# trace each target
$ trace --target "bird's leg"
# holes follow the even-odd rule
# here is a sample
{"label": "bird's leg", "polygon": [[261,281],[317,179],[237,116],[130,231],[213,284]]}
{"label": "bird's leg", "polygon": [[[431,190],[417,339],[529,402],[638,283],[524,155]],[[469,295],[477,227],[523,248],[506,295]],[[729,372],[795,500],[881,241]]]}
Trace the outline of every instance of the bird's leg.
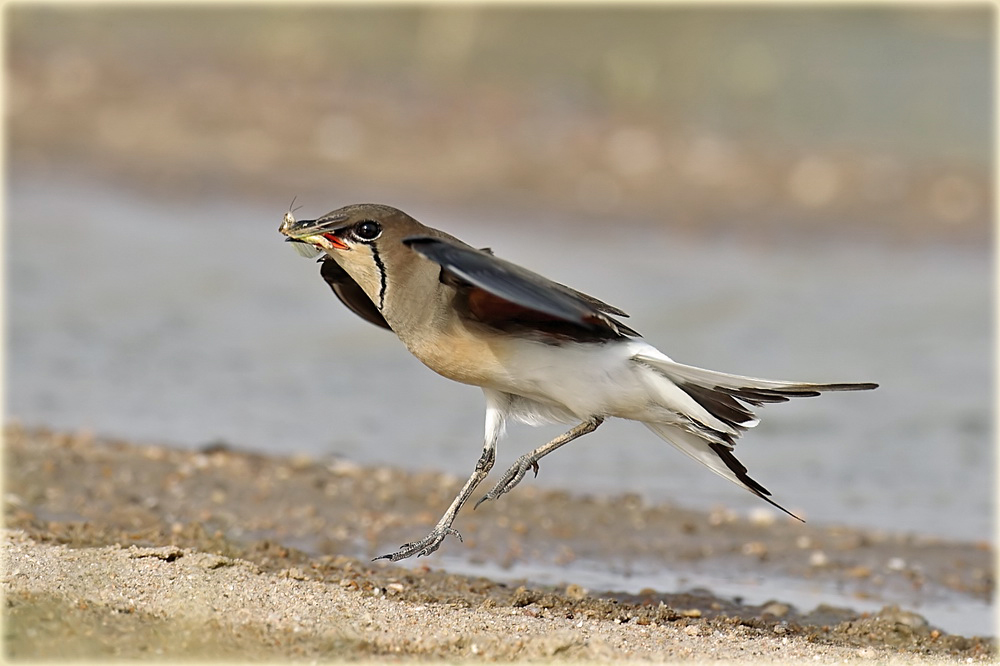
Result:
{"label": "bird's leg", "polygon": [[531,452],[518,458],[490,491],[477,502],[474,508],[486,500],[495,500],[515,487],[525,475],[528,469],[533,469],[537,477],[539,459],[575,439],[596,430],[604,420],[600,417],[594,417],[593,419],[586,421]]}
{"label": "bird's leg", "polygon": [[481,481],[487,476],[495,461],[496,450],[495,441],[488,440],[472,474],[432,531],[421,540],[405,544],[396,552],[377,557],[372,560],[387,559],[394,562],[414,555],[425,556],[437,550],[447,535],[451,534],[462,540],[461,534],[451,527],[459,512]]}

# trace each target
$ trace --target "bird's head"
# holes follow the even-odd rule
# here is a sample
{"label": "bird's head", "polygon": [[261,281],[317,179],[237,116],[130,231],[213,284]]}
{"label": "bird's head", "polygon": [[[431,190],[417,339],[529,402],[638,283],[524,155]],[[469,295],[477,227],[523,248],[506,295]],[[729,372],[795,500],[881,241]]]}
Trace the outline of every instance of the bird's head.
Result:
{"label": "bird's head", "polygon": [[392,280],[405,279],[413,274],[417,265],[428,263],[401,241],[414,234],[439,233],[426,227],[398,209],[380,204],[354,204],[333,211],[314,220],[296,220],[287,212],[279,230],[301,255],[313,258],[323,252],[333,258],[358,284],[380,309],[384,305],[392,273]]}

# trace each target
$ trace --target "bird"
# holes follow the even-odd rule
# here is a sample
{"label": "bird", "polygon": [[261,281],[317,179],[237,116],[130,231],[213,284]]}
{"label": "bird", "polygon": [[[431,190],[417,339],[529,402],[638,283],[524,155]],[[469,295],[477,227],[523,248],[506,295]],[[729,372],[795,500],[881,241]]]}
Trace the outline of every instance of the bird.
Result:
{"label": "bird", "polygon": [[537,477],[540,458],[595,430],[608,418],[636,420],[682,452],[796,519],[802,520],[773,500],[766,488],[748,475],[747,469],[733,454],[738,438],[760,422],[753,408],[830,391],[871,390],[876,382],[818,383],[761,379],[725,373],[676,362],[643,339],[637,331],[620,321],[629,316],[618,308],[496,256],[490,248],[476,248],[440,230],[426,226],[401,210],[382,204],[351,204],[311,220],[297,220],[288,211],[278,230],[304,257],[319,257],[321,277],[346,307],[371,324],[392,331],[412,354],[434,372],[454,381],[481,387],[486,403],[484,445],[474,470],[429,534],[377,559],[395,561],[436,552],[448,535],[463,539],[453,526],[459,513],[494,466],[497,446],[509,421],[537,425],[559,423],[574,427],[517,459],[475,506],[510,492],[531,469]]}

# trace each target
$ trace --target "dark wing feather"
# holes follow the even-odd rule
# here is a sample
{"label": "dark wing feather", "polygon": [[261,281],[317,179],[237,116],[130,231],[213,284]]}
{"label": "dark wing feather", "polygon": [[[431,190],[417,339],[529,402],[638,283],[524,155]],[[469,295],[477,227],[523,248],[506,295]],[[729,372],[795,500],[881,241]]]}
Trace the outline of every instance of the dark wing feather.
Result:
{"label": "dark wing feather", "polygon": [[361,288],[335,260],[326,256],[322,261],[320,273],[322,278],[328,283],[339,300],[353,312],[367,321],[383,328],[392,330],[385,319],[368,296]]}
{"label": "dark wing feather", "polygon": [[597,299],[550,280],[533,272],[484,252],[446,239],[426,236],[411,236],[401,241],[426,258],[440,265],[445,276],[455,281],[469,285],[507,303],[513,309],[541,314],[542,318],[563,322],[588,331],[616,336],[639,336],[636,332],[608,315],[628,317],[624,312]]}

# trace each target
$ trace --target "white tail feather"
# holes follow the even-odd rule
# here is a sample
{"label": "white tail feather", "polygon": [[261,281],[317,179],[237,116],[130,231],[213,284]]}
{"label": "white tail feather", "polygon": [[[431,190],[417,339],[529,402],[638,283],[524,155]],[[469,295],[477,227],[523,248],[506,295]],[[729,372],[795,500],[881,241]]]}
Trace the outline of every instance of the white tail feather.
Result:
{"label": "white tail feather", "polygon": [[714,450],[710,447],[708,442],[698,435],[669,424],[644,422],[644,425],[665,441],[695,460],[705,465],[717,474],[753,492],[753,490],[739,479],[732,470],[727,467]]}
{"label": "white tail feather", "polygon": [[[653,399],[657,405],[671,415],[677,415],[687,420],[702,424],[709,429],[735,437],[740,436],[740,430],[712,415],[706,407],[700,403],[670,378],[656,368],[646,368],[642,378]],[[745,427],[756,425],[756,418],[752,423]]]}
{"label": "white tail feather", "polygon": [[[771,493],[760,484],[748,476],[745,468],[728,449],[717,445],[714,450],[711,444],[695,434],[673,425],[644,422],[647,428],[682,452],[705,465],[714,472],[740,486],[796,519],[801,521],[802,519],[768,497]],[[723,459],[722,454],[727,457],[729,461]]]}
{"label": "white tail feather", "polygon": [[867,383],[822,384],[763,379],[730,374],[677,363],[654,348],[645,346],[635,350],[632,359],[657,373],[658,378],[646,380],[660,400],[661,406],[673,411],[688,420],[644,420],[644,425],[677,449],[706,466],[719,475],[741,486],[790,515],[795,516],[769,498],[769,492],[760,484],[748,476],[746,468],[732,455],[732,446],[743,431],[754,426],[759,422],[750,410],[750,406],[783,401],[793,397],[815,396],[824,391],[863,390],[876,388],[877,384]]}
{"label": "white tail feather", "polygon": [[678,363],[654,349],[638,352],[632,357],[638,361],[647,363],[655,367],[674,381],[688,382],[707,388],[721,388],[733,390],[748,389],[759,389],[767,391],[825,391],[848,390],[868,390],[877,387],[872,383],[816,383],[780,380],[773,380],[730,374]]}

